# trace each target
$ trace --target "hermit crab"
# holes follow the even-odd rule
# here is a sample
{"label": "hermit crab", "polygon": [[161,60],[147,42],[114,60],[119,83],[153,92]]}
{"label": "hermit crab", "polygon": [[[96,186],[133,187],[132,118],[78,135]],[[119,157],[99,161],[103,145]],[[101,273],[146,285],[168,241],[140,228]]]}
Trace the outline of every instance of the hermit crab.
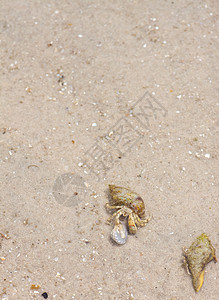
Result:
{"label": "hermit crab", "polygon": [[107,223],[109,224],[113,224],[114,227],[111,233],[111,236],[114,241],[119,244],[124,244],[127,239],[127,233],[126,222],[127,224],[129,233],[134,235],[137,231],[137,228],[145,226],[150,220],[151,216],[147,219],[145,217],[145,207],[143,199],[139,195],[132,191],[127,188],[122,187],[113,185],[109,185],[110,197],[111,195],[110,203],[106,203],[105,207],[107,210],[116,211],[108,218]]}
{"label": "hermit crab", "polygon": [[205,233],[203,233],[198,237],[196,239],[188,249],[183,249],[184,259],[185,266],[186,266],[189,273],[192,277],[192,280],[193,286],[196,292],[198,292],[202,286],[204,279],[204,269],[207,264],[212,260],[217,261],[214,247],[212,246],[211,242],[208,237]]}

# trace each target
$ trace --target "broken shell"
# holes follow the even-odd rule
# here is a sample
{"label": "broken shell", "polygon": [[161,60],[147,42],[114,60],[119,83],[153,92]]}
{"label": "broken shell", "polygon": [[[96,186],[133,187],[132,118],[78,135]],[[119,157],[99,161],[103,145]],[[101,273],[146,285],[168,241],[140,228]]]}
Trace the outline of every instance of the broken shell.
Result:
{"label": "broken shell", "polygon": [[193,286],[196,292],[198,292],[202,286],[204,279],[204,269],[207,264],[212,260],[217,261],[215,253],[215,250],[210,241],[207,235],[203,233],[198,237],[197,238],[188,249],[184,250],[185,262],[192,277]]}
{"label": "broken shell", "polygon": [[126,225],[125,226],[124,222],[119,222],[117,225],[116,223],[112,231],[111,232],[111,237],[117,244],[122,245],[126,243],[128,237],[128,233]]}

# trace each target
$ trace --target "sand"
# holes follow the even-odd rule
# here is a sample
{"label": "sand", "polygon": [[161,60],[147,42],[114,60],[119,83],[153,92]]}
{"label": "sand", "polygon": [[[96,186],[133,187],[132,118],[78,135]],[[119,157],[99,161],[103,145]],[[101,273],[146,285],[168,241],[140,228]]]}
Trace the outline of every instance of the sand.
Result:
{"label": "sand", "polygon": [[[42,293],[48,293],[48,299],[111,299],[214,300],[218,299],[219,272],[218,265],[212,262],[207,266],[203,287],[197,295],[193,289],[191,279],[182,266],[182,247],[189,247],[196,237],[205,231],[219,254],[218,224],[219,214],[217,168],[218,143],[216,133],[218,86],[218,1],[164,1],[158,0],[148,1],[34,1],[14,0],[0,2],[0,62],[1,70],[0,93],[0,243],[0,294],[1,299],[44,299]],[[109,215],[103,206],[109,201],[108,184],[115,184],[130,188],[143,197],[148,215],[150,211],[154,218],[133,236],[129,235],[126,245],[114,245],[110,239],[111,227],[105,223]]]}

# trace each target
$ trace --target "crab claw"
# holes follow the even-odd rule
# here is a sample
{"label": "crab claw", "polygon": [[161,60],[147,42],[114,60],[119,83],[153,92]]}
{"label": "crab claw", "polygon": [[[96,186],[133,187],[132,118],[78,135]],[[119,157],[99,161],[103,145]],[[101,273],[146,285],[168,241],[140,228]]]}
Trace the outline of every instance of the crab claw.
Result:
{"label": "crab claw", "polygon": [[123,223],[125,222],[118,221],[120,222],[116,223],[112,231],[111,232],[111,236],[112,240],[114,240],[117,244],[122,245],[126,243],[128,236],[128,232],[125,224]]}

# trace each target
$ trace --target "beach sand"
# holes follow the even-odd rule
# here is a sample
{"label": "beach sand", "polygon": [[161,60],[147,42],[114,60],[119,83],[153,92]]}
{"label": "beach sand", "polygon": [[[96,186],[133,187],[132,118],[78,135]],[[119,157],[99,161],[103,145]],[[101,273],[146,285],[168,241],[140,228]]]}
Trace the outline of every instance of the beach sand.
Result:
{"label": "beach sand", "polygon": [[[49,299],[107,299],[218,300],[219,271],[218,264],[208,263],[203,286],[198,294],[194,292],[191,279],[183,266],[183,247],[188,247],[203,231],[209,236],[218,256],[219,251],[218,226],[219,212],[217,170],[218,143],[216,133],[218,86],[218,1],[162,1],[156,0],[148,1],[35,1],[14,0],[0,2],[0,61],[1,71],[0,94],[0,239],[0,287],[0,299],[45,299],[47,293]],[[114,184],[132,189],[144,199],[147,214],[151,213],[154,218],[144,227],[139,229],[134,236],[129,235],[125,245],[119,246],[110,241],[111,226],[105,224],[109,215],[104,206],[109,200],[108,184]]]}

